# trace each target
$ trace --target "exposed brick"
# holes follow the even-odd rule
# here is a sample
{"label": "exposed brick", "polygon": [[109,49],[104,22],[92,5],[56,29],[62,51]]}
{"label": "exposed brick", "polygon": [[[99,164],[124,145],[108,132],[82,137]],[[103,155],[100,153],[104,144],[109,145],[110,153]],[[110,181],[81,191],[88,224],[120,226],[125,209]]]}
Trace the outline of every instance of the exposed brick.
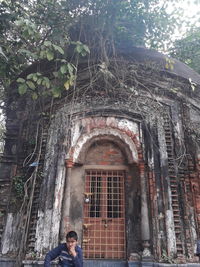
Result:
{"label": "exposed brick", "polygon": [[130,137],[132,136],[132,132],[128,130],[126,130],[126,134]]}
{"label": "exposed brick", "polygon": [[125,164],[125,160],[124,156],[121,151],[120,148],[116,147],[113,143],[106,141],[101,141],[92,146],[89,150],[86,157],[86,164],[103,165],[112,165]]}

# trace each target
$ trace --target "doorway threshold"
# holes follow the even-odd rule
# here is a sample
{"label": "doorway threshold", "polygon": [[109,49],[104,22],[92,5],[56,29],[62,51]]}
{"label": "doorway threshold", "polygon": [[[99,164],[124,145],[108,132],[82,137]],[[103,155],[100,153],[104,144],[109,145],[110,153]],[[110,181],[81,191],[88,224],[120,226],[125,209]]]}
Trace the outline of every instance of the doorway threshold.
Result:
{"label": "doorway threshold", "polygon": [[117,260],[104,260],[100,259],[102,260],[84,260],[84,262],[83,266],[86,267],[95,267],[93,266],[98,267],[127,267],[128,265],[127,266],[127,261]]}

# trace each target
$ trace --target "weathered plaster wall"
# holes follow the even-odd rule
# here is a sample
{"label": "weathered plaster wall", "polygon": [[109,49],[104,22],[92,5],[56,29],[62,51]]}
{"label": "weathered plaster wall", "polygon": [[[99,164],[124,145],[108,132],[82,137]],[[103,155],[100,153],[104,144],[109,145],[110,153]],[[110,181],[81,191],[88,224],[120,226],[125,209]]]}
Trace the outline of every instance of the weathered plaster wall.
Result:
{"label": "weathered plaster wall", "polygon": [[136,163],[131,166],[129,166],[127,173],[125,185],[126,194],[125,198],[126,202],[126,224],[127,246],[127,253],[128,257],[132,254],[130,253],[135,253],[142,252],[141,235],[141,199],[140,180],[140,176],[139,169]]}
{"label": "weathered plaster wall", "polygon": [[54,119],[49,129],[48,136],[43,174],[44,174],[43,184],[42,185],[40,195],[40,203],[38,213],[38,219],[36,233],[35,251],[40,255],[41,255],[50,248],[51,248],[57,245],[59,240],[59,230],[61,218],[62,205],[63,193],[65,182],[65,177],[66,171],[65,167],[66,147],[67,147],[66,140],[69,129],[68,114],[61,112],[56,114]]}
{"label": "weathered plaster wall", "polygon": [[[159,217],[161,222],[160,223],[160,238],[163,239],[165,238],[163,234],[164,230],[166,231],[166,238],[167,238],[166,242],[167,246],[166,247],[166,251],[168,251],[169,255],[175,255],[177,251],[176,250],[176,239],[174,225],[173,213],[172,206],[171,192],[169,176],[167,169],[166,171],[166,167],[168,160],[167,149],[166,145],[165,134],[163,127],[164,122],[161,120],[157,122],[157,132],[158,138],[159,152],[160,162],[161,176],[157,179],[161,179],[161,181],[157,183],[157,196],[158,198],[162,203],[159,204],[163,207],[160,207]],[[164,243],[165,239],[161,241]],[[158,165],[157,168],[155,169],[158,169]]]}
{"label": "weathered plaster wall", "polygon": [[6,227],[4,233],[2,237],[2,254],[7,254],[11,249],[11,251],[15,251],[15,249],[13,239],[13,231],[16,231],[15,223],[14,222],[14,218],[12,213],[9,213],[7,216],[7,220]]}
{"label": "weathered plaster wall", "polygon": [[[139,136],[138,127],[136,123],[129,121],[125,119],[121,119],[113,117],[96,117],[92,118],[85,118],[80,121],[76,122],[79,126],[72,127],[74,128],[82,130],[72,136],[72,145],[67,157],[71,157],[73,153],[73,161],[78,162],[81,156],[81,152],[83,145],[93,138],[95,137],[99,137],[104,135],[113,136],[118,138],[125,143],[125,148],[127,145],[127,148],[132,155],[129,157],[132,157],[132,161],[138,161],[137,147],[139,144]],[[74,135],[75,137],[77,139],[74,139]],[[131,140],[134,139],[134,142]],[[74,132],[72,129],[72,133]]]}
{"label": "weathered plaster wall", "polygon": [[[177,99],[169,100],[164,96],[148,102],[144,97],[137,101],[137,107],[121,102],[117,107],[111,104],[106,106],[108,111],[102,112],[101,107],[95,102],[84,109],[84,105],[77,106],[73,114],[69,114],[69,106],[65,105],[56,112],[55,117],[51,122],[48,134],[44,167],[43,172],[44,176],[40,194],[35,246],[36,253],[42,257],[48,249],[55,246],[63,237],[63,230],[75,229],[82,238],[82,208],[84,185],[84,169],[81,165],[86,163],[90,164],[96,161],[92,156],[93,153],[91,149],[85,163],[85,156],[94,142],[115,140],[114,143],[126,160],[117,163],[124,164],[127,159],[129,168],[127,172],[126,196],[127,218],[128,254],[142,251],[141,236],[141,221],[140,160],[144,160],[142,167],[145,174],[144,178],[147,190],[148,209],[151,227],[151,251],[155,258],[159,260],[163,257],[163,249],[170,258],[177,253],[177,249],[181,249],[183,255],[187,255],[194,261],[193,250],[198,233],[197,229],[200,224],[200,218],[199,197],[200,193],[199,170],[199,162],[197,158],[199,146],[195,144],[193,137],[185,129],[191,128],[197,130],[199,121],[199,110],[195,100],[190,100],[188,116],[188,123],[184,119],[183,109]],[[171,143],[174,161],[174,171],[176,178],[180,213],[179,216],[182,229],[179,236],[175,230],[174,218],[172,203],[172,188],[170,181],[169,168],[170,164],[166,136],[166,131],[165,114],[169,115],[170,130],[173,138]],[[15,214],[9,213],[3,239],[3,254],[14,250],[13,243],[8,240],[10,236],[7,232],[15,232]],[[97,163],[111,164],[116,163],[115,157]],[[63,200],[65,200],[66,211],[63,213]],[[142,110],[144,112],[142,118],[138,115]],[[88,111],[95,111],[95,115],[91,115]],[[117,113],[117,109],[124,112]],[[66,159],[68,163],[66,170]],[[9,239],[14,240],[14,236]],[[153,101],[154,106],[150,105]],[[188,154],[191,156],[189,161]],[[140,100],[142,105],[138,104]]]}
{"label": "weathered plaster wall", "polygon": [[[130,161],[138,161],[137,147],[139,142],[139,135],[137,127],[137,124],[127,120],[111,117],[105,118],[101,117],[80,119],[74,118],[69,133],[66,122],[67,122],[68,111],[67,106],[58,111],[50,127],[46,153],[44,173],[45,175],[41,193],[41,201],[38,213],[38,220],[36,232],[36,243],[35,250],[40,256],[46,250],[54,246],[58,243],[61,224],[61,220],[65,230],[76,229],[81,237],[81,223],[82,212],[81,210],[83,198],[83,170],[75,166],[69,174],[65,172],[65,159],[69,160],[69,159],[73,152],[72,160],[74,163],[79,162],[78,157],[79,159],[82,150],[87,150],[85,144],[93,138],[105,136],[113,136],[125,143],[124,151],[129,150]],[[61,214],[63,204],[65,207],[64,218]],[[70,151],[68,149],[68,144],[70,139],[71,143]],[[63,203],[63,192],[65,189],[64,198],[66,203]],[[60,237],[63,238],[63,231]],[[133,138],[134,142],[130,139]]]}

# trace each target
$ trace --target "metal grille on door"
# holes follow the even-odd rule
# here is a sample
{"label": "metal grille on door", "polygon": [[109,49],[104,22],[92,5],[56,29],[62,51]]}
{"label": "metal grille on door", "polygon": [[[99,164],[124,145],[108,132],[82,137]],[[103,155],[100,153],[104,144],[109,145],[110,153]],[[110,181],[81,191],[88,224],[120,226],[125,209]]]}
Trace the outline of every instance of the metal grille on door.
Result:
{"label": "metal grille on door", "polygon": [[113,171],[95,170],[86,170],[85,189],[84,213],[83,234],[83,250],[85,258],[114,259],[125,259],[125,229],[124,194],[124,171],[119,171],[111,170]]}

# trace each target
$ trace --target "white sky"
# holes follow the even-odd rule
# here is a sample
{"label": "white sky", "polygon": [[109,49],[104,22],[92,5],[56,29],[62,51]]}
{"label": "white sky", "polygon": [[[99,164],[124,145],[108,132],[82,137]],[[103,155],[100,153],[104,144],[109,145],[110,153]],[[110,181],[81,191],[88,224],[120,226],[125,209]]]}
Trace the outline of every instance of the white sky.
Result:
{"label": "white sky", "polygon": [[[184,11],[183,18],[185,18],[185,22],[186,21],[190,20],[192,22],[199,21],[196,25],[196,26],[200,26],[200,0],[183,0],[173,4],[178,8],[181,7]],[[188,28],[189,30],[189,25],[188,25],[185,23],[183,23],[182,28],[181,30],[177,31],[177,33],[175,33],[175,35],[173,39],[175,39],[179,38],[184,35]],[[168,10],[170,13],[173,9],[174,8],[172,4],[168,6]],[[195,1],[196,3],[196,4],[194,3]]]}

